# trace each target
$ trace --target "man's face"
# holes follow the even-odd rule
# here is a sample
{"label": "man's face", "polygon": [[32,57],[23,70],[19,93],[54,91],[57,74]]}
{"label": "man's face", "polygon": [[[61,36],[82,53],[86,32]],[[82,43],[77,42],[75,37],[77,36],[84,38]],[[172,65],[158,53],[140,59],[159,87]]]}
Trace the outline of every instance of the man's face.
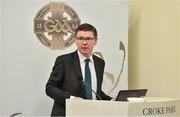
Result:
{"label": "man's face", "polygon": [[95,36],[94,38],[93,32],[89,31],[78,31],[76,37],[75,42],[79,51],[80,51],[80,53],[86,57],[87,57],[91,56],[93,49],[97,42],[97,38]]}

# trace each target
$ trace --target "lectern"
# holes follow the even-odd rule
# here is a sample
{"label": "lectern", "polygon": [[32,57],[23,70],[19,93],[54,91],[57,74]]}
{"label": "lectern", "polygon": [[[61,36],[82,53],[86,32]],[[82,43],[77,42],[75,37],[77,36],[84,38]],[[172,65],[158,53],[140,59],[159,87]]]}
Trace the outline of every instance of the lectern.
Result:
{"label": "lectern", "polygon": [[129,102],[113,101],[93,100],[75,100],[67,99],[66,102],[66,117],[88,116],[132,116],[143,116],[141,117],[149,116],[147,117],[156,116],[167,116],[180,117],[180,99],[174,98],[158,98],[148,97],[142,102]]}

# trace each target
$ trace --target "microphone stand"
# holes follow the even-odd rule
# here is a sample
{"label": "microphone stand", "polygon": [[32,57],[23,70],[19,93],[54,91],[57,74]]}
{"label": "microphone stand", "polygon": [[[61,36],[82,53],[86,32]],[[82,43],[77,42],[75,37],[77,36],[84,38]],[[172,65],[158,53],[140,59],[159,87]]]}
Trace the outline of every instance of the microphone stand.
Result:
{"label": "microphone stand", "polygon": [[83,85],[88,87],[100,100],[103,100],[91,87],[83,81],[82,80]]}

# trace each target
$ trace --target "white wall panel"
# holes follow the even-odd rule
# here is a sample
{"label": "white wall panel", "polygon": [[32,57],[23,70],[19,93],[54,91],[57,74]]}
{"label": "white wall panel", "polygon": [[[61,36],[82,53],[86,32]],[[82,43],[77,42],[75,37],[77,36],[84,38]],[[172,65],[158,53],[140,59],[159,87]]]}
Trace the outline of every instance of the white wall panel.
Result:
{"label": "white wall panel", "polygon": [[[0,29],[0,115],[2,115],[3,110],[2,106],[3,98],[3,92],[2,81],[3,83],[2,78],[2,34],[1,30],[2,32],[2,28],[1,26]],[[0,14],[1,14],[0,17],[2,16],[2,6],[1,5],[2,5],[0,1]],[[1,17],[0,19],[0,25],[2,26]]]}
{"label": "white wall panel", "polygon": [[[70,52],[75,49],[75,44],[65,50],[51,50],[44,46],[40,42],[36,37],[33,31],[33,20],[37,12],[45,5],[50,2],[46,0],[42,1],[25,1],[21,0],[17,1],[6,0],[1,1],[2,7],[1,14],[1,18],[2,22],[1,24],[2,34],[0,50],[1,60],[0,64],[3,66],[0,73],[3,73],[0,80],[2,85],[2,89],[4,99],[3,110],[3,115],[9,115],[16,112],[20,112],[24,115],[50,115],[51,110],[53,101],[45,94],[45,85],[48,79],[56,57],[62,54]],[[94,50],[102,53],[106,62],[106,72],[114,74],[114,81],[115,83],[122,67],[123,58],[124,54],[122,50],[119,50],[119,44],[121,40],[124,44],[126,53],[126,57],[124,63],[124,68],[119,81],[118,86],[114,91],[109,94],[115,98],[119,89],[127,89],[127,83],[128,77],[127,73],[128,53],[128,38],[128,9],[127,0],[114,0],[112,1],[108,0],[92,1],[76,0],[70,1],[66,0],[64,2],[75,9],[81,19],[81,23],[87,22],[93,24],[98,29],[99,36],[98,44]],[[110,79],[109,81],[106,75],[103,88],[107,94],[109,91],[113,86]],[[2,93],[0,93],[0,99],[2,99]]]}

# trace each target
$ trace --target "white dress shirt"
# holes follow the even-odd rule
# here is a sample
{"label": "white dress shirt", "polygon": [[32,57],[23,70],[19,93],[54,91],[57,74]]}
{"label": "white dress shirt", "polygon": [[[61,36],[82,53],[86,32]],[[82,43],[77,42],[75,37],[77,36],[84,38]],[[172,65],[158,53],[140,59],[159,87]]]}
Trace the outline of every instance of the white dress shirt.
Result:
{"label": "white dress shirt", "polygon": [[[94,61],[92,57],[92,54],[89,58],[90,59],[89,63],[89,67],[91,72],[91,78],[92,90],[96,92],[97,90],[97,80],[96,73],[94,65]],[[80,62],[81,69],[83,78],[83,82],[85,82],[85,61],[87,58],[88,57],[83,56],[78,50],[78,54]],[[94,99],[96,99],[96,95],[93,91],[92,94],[92,99],[96,100]]]}

